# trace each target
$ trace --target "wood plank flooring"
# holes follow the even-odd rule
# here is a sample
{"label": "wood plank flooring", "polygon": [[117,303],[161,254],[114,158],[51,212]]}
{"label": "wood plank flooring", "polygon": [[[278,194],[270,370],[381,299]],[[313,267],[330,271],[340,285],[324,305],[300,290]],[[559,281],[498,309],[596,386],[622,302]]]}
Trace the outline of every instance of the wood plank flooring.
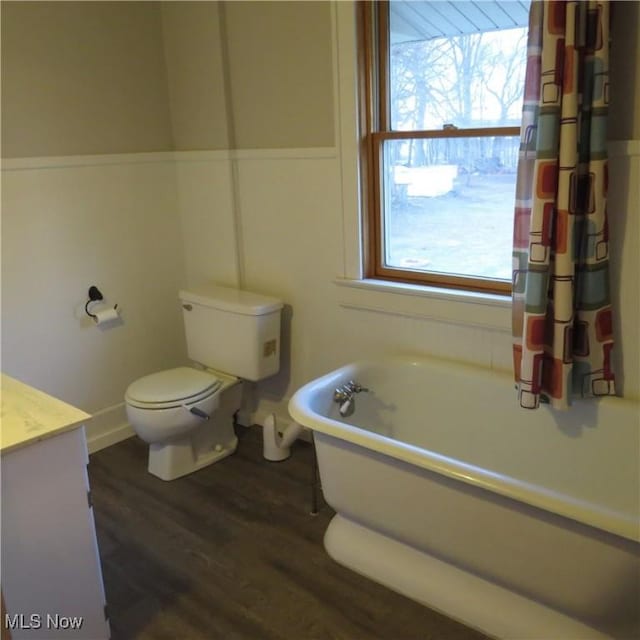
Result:
{"label": "wood plank flooring", "polygon": [[484,636],[337,565],[325,552],[321,540],[333,512],[324,504],[317,516],[310,516],[311,445],[297,442],[290,460],[273,464],[262,459],[260,428],[242,429],[237,453],[199,472],[171,482],[161,481],[146,472],[147,446],[135,437],[91,455],[89,470],[94,510],[113,640],[237,639],[282,640],[332,639],[339,640],[481,640]]}

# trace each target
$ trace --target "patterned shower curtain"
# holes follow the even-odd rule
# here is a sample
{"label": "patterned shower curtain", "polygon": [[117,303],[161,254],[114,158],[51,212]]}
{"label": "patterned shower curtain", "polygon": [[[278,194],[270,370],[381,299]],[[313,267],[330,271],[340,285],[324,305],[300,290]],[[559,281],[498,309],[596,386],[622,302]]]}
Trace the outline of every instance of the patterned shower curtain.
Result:
{"label": "patterned shower curtain", "polygon": [[607,177],[606,124],[609,93],[608,70],[609,0],[533,0],[530,15],[528,54],[514,223],[513,319],[514,367],[520,405],[525,408],[537,408],[542,400],[562,409],[569,407],[572,396],[598,396],[615,394],[612,367],[613,327],[608,278]]}

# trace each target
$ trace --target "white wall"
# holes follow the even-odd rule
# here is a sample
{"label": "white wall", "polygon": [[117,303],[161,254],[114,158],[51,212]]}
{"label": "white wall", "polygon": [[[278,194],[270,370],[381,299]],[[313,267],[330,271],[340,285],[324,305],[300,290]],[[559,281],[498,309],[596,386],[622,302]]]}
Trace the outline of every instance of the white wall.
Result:
{"label": "white wall", "polygon": [[235,209],[235,192],[232,163],[229,152],[187,152],[176,154],[176,168],[178,209],[184,243],[181,248],[184,258],[187,283],[194,284],[213,279],[220,285],[236,287],[240,284],[238,245],[236,238]]}
{"label": "white wall", "polygon": [[[126,423],[122,403],[126,385],[141,375],[185,362],[185,345],[177,292],[184,279],[180,224],[177,212],[177,190],[174,163],[163,154],[135,155],[50,158],[4,161],[2,172],[2,371],[98,416],[88,435],[120,430]],[[89,285],[97,285],[111,305],[118,304],[122,312],[122,322],[109,328],[97,327],[83,312]]]}
{"label": "white wall", "polygon": [[617,341],[614,353],[614,365],[617,378],[617,391],[630,398],[640,399],[640,278],[640,215],[640,149],[640,139],[612,144],[610,148],[609,167],[609,195],[608,204],[610,235],[610,278],[616,336]]}

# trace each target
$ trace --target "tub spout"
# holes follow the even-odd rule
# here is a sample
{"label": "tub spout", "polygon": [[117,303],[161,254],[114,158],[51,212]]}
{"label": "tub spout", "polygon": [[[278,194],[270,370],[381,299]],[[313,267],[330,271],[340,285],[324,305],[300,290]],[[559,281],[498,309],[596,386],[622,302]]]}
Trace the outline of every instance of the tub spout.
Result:
{"label": "tub spout", "polygon": [[350,381],[334,390],[333,401],[339,404],[339,412],[342,417],[347,417],[353,414],[355,407],[355,394],[363,392],[368,392],[369,390],[351,379]]}

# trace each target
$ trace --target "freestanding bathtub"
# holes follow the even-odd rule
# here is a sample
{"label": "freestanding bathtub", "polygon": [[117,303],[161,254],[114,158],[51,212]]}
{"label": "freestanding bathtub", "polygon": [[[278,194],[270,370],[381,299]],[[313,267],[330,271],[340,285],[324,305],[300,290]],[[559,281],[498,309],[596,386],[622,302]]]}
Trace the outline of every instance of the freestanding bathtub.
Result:
{"label": "freestanding bathtub", "polygon": [[[391,358],[347,365],[304,386],[292,398],[288,409],[295,420],[313,430],[324,497],[336,512],[325,534],[325,548],[336,561],[401,593],[491,635],[507,639],[555,640],[640,637],[640,408],[638,403],[618,398],[577,401],[569,412],[559,412],[545,406],[534,412],[519,408],[510,376],[444,361]],[[332,398],[334,388],[352,379],[370,390],[356,395],[354,415],[342,419]]]}

